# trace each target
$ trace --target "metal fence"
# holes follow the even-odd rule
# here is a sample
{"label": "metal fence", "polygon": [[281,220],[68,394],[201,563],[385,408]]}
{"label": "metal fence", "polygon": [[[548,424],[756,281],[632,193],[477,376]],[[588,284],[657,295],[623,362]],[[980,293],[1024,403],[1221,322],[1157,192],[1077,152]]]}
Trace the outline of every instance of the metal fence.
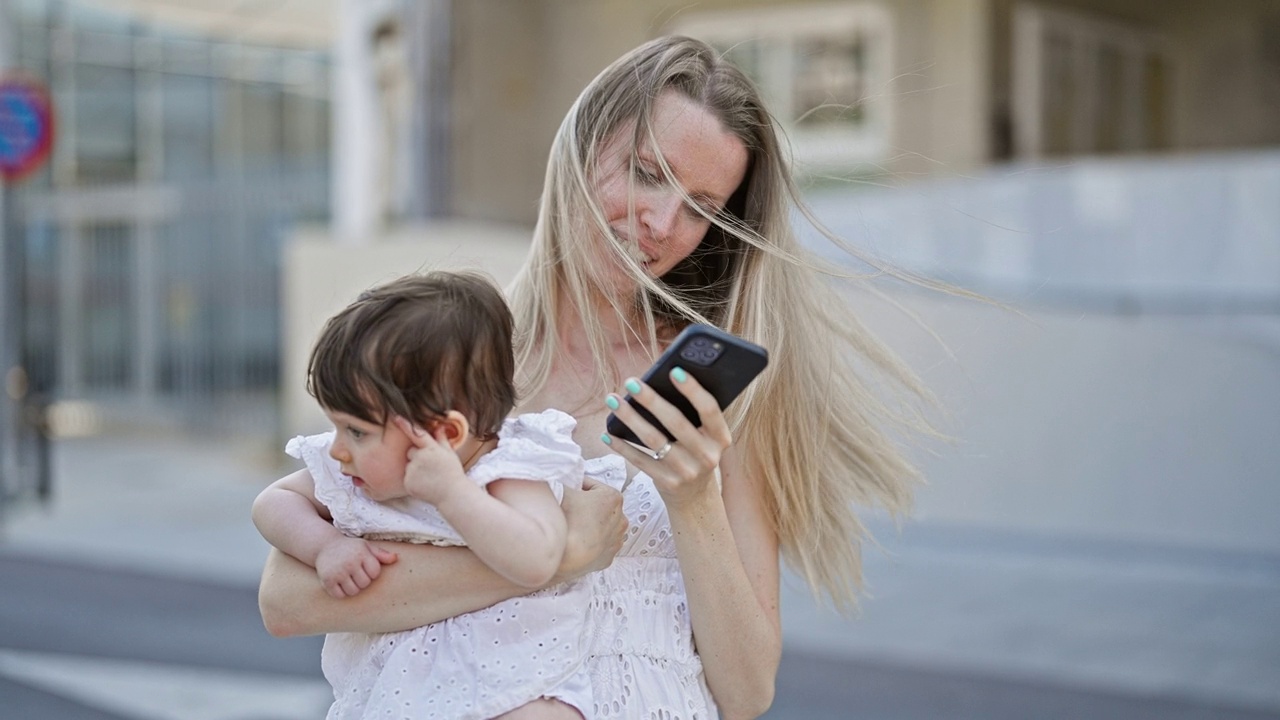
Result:
{"label": "metal fence", "polygon": [[32,0],[10,8],[18,67],[51,87],[59,132],[49,166],[24,182],[12,203],[9,237],[20,243],[25,257],[20,304],[24,327],[22,345],[31,379],[57,401],[52,420],[63,430],[75,431],[78,423],[115,418],[146,426],[188,424],[207,426],[273,422],[279,323],[279,249],[282,237],[297,223],[327,222],[329,214],[329,60],[327,48],[258,46],[232,33],[164,26],[138,16],[101,12],[90,3]]}
{"label": "metal fence", "polygon": [[323,168],[298,168],[285,172],[178,185],[106,187],[33,195],[18,206],[27,255],[26,341],[33,377],[63,401],[90,400],[103,412],[122,414],[139,421],[214,426],[224,423],[228,412],[267,413],[242,420],[258,424],[272,422],[270,399],[278,378],[280,243],[296,222],[321,221],[328,215],[328,177]]}

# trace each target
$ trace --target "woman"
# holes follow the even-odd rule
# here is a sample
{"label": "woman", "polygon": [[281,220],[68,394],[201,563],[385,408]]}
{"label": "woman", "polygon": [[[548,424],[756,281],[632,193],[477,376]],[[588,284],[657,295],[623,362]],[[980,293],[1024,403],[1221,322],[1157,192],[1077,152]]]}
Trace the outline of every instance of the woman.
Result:
{"label": "woman", "polygon": [[[531,253],[511,290],[523,391],[519,413],[555,407],[574,415],[590,478],[625,473],[624,509],[629,526],[621,553],[594,577],[591,669],[596,717],[756,717],[770,706],[780,653],[779,551],[811,586],[843,606],[853,604],[860,581],[860,544],[865,533],[852,506],[878,505],[896,513],[907,508],[916,473],[884,431],[889,425],[913,423],[884,404],[854,370],[877,370],[905,393],[922,395],[913,377],[860,328],[796,242],[790,222],[797,195],[773,123],[752,83],[703,42],[673,37],[648,42],[607,67],[580,95],[555,137]],[[520,593],[463,553],[397,548],[402,559],[355,601],[332,601],[286,558],[275,553],[269,561],[261,592],[263,617],[274,634],[399,630],[473,610]],[[763,375],[724,413],[693,379],[675,383],[701,412],[699,429],[637,379],[684,325],[706,321],[768,348],[772,362]],[[558,580],[607,563],[615,518],[608,491],[588,492],[567,499],[572,547]],[[630,394],[670,428],[677,440],[657,455],[601,434],[611,408],[652,448],[666,440],[619,398]]]}

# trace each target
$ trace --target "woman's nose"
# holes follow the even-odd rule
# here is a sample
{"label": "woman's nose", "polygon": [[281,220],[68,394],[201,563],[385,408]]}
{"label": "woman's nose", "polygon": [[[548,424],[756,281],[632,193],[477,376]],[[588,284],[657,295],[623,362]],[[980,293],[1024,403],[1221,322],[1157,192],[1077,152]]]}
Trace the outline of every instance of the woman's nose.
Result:
{"label": "woman's nose", "polygon": [[675,231],[680,215],[680,210],[683,205],[683,200],[678,192],[667,189],[654,192],[647,203],[641,214],[641,221],[654,239],[664,240],[670,237]]}

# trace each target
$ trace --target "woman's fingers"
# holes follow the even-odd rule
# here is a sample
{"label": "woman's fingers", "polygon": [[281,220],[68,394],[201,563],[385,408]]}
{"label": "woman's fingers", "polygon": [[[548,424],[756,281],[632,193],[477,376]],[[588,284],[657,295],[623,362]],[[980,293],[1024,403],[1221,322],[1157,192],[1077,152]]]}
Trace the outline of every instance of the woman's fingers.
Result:
{"label": "woman's fingers", "polygon": [[[726,448],[732,439],[727,422],[716,398],[708,391],[690,374],[677,366],[670,374],[674,386],[690,403],[698,413],[701,421],[701,432]],[[680,413],[680,419],[692,429],[692,424]],[[673,434],[680,434],[673,430]]]}
{"label": "woman's fingers", "polygon": [[[715,398],[694,378],[679,367],[671,372],[672,384],[689,402],[698,413],[702,428],[693,425],[679,408],[661,396],[649,386],[634,378],[628,379],[624,385],[631,397],[652,414],[675,438],[675,442],[697,447],[707,440],[722,449],[732,441],[726,420]],[[609,405],[617,417],[630,428],[645,445],[656,451],[668,441],[665,434],[619,397],[611,395]]]}
{"label": "woman's fingers", "polygon": [[585,479],[582,492],[566,488],[562,502],[568,527],[566,549],[558,576],[562,580],[607,567],[620,548],[626,535],[627,523],[622,511],[622,495],[608,485]]}
{"label": "woman's fingers", "polygon": [[[613,412],[616,418],[629,428],[644,445],[655,449],[661,447],[668,439],[664,433],[637,411],[635,407],[617,394],[609,394],[606,399],[606,403]],[[658,401],[670,407],[670,404],[660,398],[648,387],[633,379],[628,381],[628,391],[633,387],[637,389],[630,393],[653,414],[653,410],[640,395],[648,393],[648,402]],[[655,417],[662,418],[654,412]],[[634,386],[629,385],[636,382]]]}

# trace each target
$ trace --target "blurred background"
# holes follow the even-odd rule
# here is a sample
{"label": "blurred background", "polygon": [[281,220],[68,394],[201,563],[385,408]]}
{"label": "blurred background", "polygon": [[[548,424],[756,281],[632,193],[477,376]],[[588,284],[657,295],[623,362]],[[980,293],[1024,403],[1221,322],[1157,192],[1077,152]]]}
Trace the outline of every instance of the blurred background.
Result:
{"label": "blurred background", "polygon": [[[856,618],[834,615],[789,577],[784,594],[785,654],[772,718],[1280,718],[1280,113],[1280,4],[1272,0],[798,0],[237,0],[0,0],[0,375],[0,717],[128,720],[322,718],[327,704],[316,639],[273,640],[260,628],[254,589],[266,549],[247,518],[253,496],[290,467],[280,450],[288,437],[323,427],[303,384],[304,359],[321,321],[368,285],[423,266],[472,265],[509,280],[528,245],[552,134],[577,93],[609,61],[657,34],[685,33],[711,41],[757,80],[786,131],[806,197],[820,220],[851,244],[906,269],[998,300],[983,304],[893,284],[844,283],[854,312],[918,370],[938,397],[949,442],[918,453],[928,481],[908,522],[869,516],[880,546],[866,548],[867,595]],[[816,253],[861,269],[814,231],[806,234]]]}

